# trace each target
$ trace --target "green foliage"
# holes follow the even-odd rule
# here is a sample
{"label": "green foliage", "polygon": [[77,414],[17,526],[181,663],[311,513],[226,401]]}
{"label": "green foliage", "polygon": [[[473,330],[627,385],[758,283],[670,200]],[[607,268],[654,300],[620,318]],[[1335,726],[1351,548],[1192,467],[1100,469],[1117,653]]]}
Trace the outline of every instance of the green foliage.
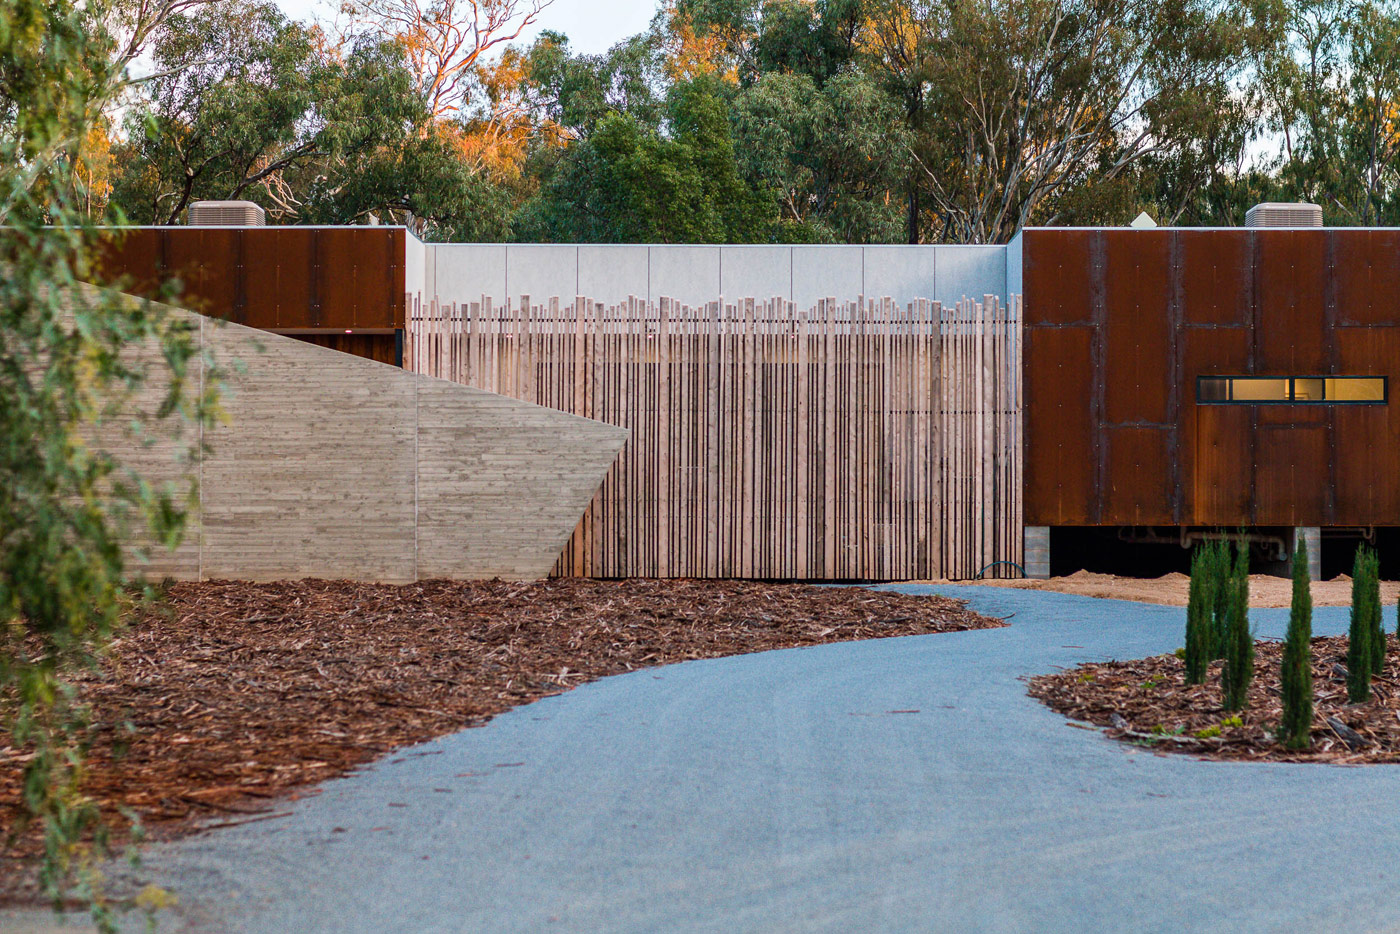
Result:
{"label": "green foliage", "polygon": [[1365,578],[1361,586],[1366,618],[1370,626],[1371,671],[1373,675],[1380,675],[1384,670],[1386,647],[1386,635],[1382,621],[1382,612],[1379,589],[1379,565],[1378,556],[1374,549],[1363,548],[1364,556],[1363,566]]}
{"label": "green foliage", "polygon": [[[1196,591],[1200,628],[1199,643],[1206,656],[1205,667],[1213,660],[1225,657],[1233,591],[1230,584],[1234,569],[1228,541],[1208,540],[1197,545],[1192,558],[1192,584]],[[1188,622],[1189,626],[1193,600],[1188,596]]]}
{"label": "green foliage", "polygon": [[1237,544],[1235,562],[1225,585],[1229,593],[1228,620],[1225,642],[1225,661],[1222,673],[1223,707],[1227,710],[1243,710],[1247,705],[1248,690],[1253,674],[1254,644],[1248,618],[1249,582],[1249,547],[1247,542],[1242,541]]}
{"label": "green foliage", "polygon": [[1235,715],[1223,719],[1219,725],[1223,728],[1239,728],[1243,726],[1243,722],[1242,717]]}
{"label": "green foliage", "polygon": [[1219,737],[1222,731],[1219,725],[1202,728],[1193,734],[1197,738],[1210,738]]}
{"label": "green foliage", "polygon": [[630,116],[642,126],[658,130],[665,116],[665,100],[656,90],[664,84],[663,65],[655,38],[644,35],[625,40],[603,55],[570,56],[567,37],[547,30],[530,48],[524,59],[529,81],[528,91],[538,115],[562,128],[577,140],[592,134],[600,120],[614,112]]}
{"label": "green foliage", "polygon": [[675,85],[668,100],[669,136],[647,128],[632,116],[614,112],[600,120],[592,136],[570,148],[548,182],[516,218],[519,238],[568,242],[755,243],[813,239],[808,229],[780,222],[774,200],[745,181],[739,171],[722,88],[707,79]]}
{"label": "green foliage", "polygon": [[[125,107],[125,128],[113,148],[112,197],[134,220],[169,223],[195,198],[245,197],[261,202],[279,222],[360,222],[373,215],[412,225],[426,238],[787,242],[1006,242],[1023,224],[1122,224],[1143,210],[1163,224],[1238,225],[1253,202],[1303,199],[1321,203],[1328,224],[1400,224],[1400,7],[1376,0],[1267,0],[1235,5],[1213,0],[1021,0],[1015,3],[916,3],[911,0],[678,0],[664,5],[650,29],[598,55],[571,55],[565,36],[546,32],[528,47],[482,57],[450,79],[454,105],[434,107],[434,55],[419,46],[426,35],[472,36],[464,5],[425,33],[391,20],[336,36],[288,20],[267,1],[224,0],[216,16],[195,10],[171,16],[149,50],[155,76]],[[510,34],[522,11],[492,9],[494,39]],[[677,105],[702,85],[713,113],[694,121],[699,104]]]}
{"label": "green foliage", "polygon": [[1208,545],[1199,545],[1193,553],[1186,616],[1185,679],[1187,684],[1204,684],[1209,665],[1214,656],[1214,629],[1213,625],[1214,591],[1217,582],[1214,577],[1214,560]]}
{"label": "green foliage", "polygon": [[245,198],[261,204],[275,220],[314,223],[353,223],[380,211],[415,225],[422,236],[472,240],[505,238],[508,195],[463,160],[450,128],[434,124],[398,43],[353,45],[344,55],[330,54],[313,29],[289,21],[275,6],[246,0],[227,0],[215,16],[202,9],[169,19],[151,53],[157,76],[144,84],[144,98],[127,113],[125,141],[116,148],[112,201],[137,223],[177,224],[190,201]]}
{"label": "green foliage", "polygon": [[[21,826],[5,829],[15,834],[40,824],[44,843],[42,889],[57,905],[77,875],[77,893],[91,901],[99,927],[113,929],[95,866],[106,844],[96,809],[81,793],[83,742],[88,717],[70,678],[93,663],[118,628],[129,594],[140,582],[124,563],[122,543],[142,527],[159,546],[179,542],[192,487],[158,486],[123,468],[97,441],[119,432],[168,436],[187,420],[208,418],[219,373],[200,357],[189,326],[155,306],[103,293],[81,284],[97,234],[89,219],[83,142],[124,85],[123,60],[107,27],[115,8],[92,0],[9,0],[0,9],[0,221],[7,231],[0,245],[6,275],[0,278],[0,710],[16,760],[24,763]],[[150,372],[123,351],[139,341],[157,347],[164,362]],[[202,366],[208,391],[199,391]]]}
{"label": "green foliage", "polygon": [[1310,644],[1312,629],[1312,606],[1306,542],[1300,538],[1293,557],[1292,599],[1289,623],[1284,645],[1281,666],[1282,718],[1279,729],[1279,741],[1290,749],[1302,749],[1308,747],[1313,714],[1313,699]]}
{"label": "green foliage", "polygon": [[910,137],[901,124],[899,105],[871,77],[857,73],[840,74],[819,86],[810,75],[799,73],[768,73],[737,95],[732,108],[736,150],[743,174],[773,192],[786,220],[811,226],[820,239],[833,242],[862,243],[897,242],[902,234],[904,202],[888,193],[897,190],[911,168],[908,153]]}
{"label": "green foliage", "polygon": [[1347,660],[1348,680],[1348,698],[1351,703],[1359,703],[1369,699],[1371,679],[1376,651],[1374,645],[1376,628],[1372,607],[1372,589],[1368,580],[1371,570],[1373,552],[1361,545],[1357,550],[1354,561]]}
{"label": "green foliage", "polygon": [[856,59],[869,17],[878,10],[878,4],[863,0],[678,0],[669,25],[672,29],[687,28],[719,45],[721,67],[732,68],[741,84],[746,86],[760,80],[763,75],[783,73],[807,76],[820,85],[835,75],[848,71]]}

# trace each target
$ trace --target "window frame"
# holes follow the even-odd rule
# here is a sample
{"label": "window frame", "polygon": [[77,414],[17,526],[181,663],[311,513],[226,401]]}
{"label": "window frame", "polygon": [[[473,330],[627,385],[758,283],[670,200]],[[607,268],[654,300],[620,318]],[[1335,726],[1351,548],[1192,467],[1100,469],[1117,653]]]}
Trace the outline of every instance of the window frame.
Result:
{"label": "window frame", "polygon": [[[1302,374],[1289,376],[1248,374],[1211,374],[1197,376],[1195,399],[1196,405],[1270,405],[1327,406],[1383,406],[1389,403],[1389,378],[1385,375],[1328,375]],[[1368,400],[1341,400],[1335,399],[1297,400],[1293,398],[1295,391],[1295,382],[1299,380],[1322,380],[1325,388],[1326,380],[1361,380],[1381,380],[1382,395],[1380,399]],[[1233,399],[1235,380],[1287,380],[1289,399],[1265,400]],[[1202,399],[1202,383],[1207,380],[1226,380],[1228,399]]]}

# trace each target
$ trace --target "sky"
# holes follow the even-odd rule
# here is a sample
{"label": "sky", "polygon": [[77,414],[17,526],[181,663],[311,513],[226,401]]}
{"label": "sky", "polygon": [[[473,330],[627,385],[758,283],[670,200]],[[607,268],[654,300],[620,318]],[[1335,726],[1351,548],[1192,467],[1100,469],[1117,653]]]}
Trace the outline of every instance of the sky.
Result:
{"label": "sky", "polygon": [[[564,33],[570,38],[570,49],[576,53],[595,54],[606,50],[619,41],[646,29],[658,7],[658,0],[556,0],[539,15],[535,28],[521,35],[520,45],[527,44],[542,28]],[[339,4],[333,0],[277,0],[278,4],[289,17],[297,19],[319,18],[328,20],[332,18]]]}

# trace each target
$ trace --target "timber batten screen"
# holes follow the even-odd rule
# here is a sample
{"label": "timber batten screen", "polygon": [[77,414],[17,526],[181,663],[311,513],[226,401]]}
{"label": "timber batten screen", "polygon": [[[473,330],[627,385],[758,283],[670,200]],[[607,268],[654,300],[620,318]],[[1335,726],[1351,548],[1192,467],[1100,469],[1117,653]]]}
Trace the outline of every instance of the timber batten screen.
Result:
{"label": "timber batten screen", "polygon": [[[780,298],[691,306],[665,301],[605,305],[589,301],[494,304],[488,299],[467,304],[416,303],[410,310],[406,354],[410,369],[629,428],[632,435],[554,570],[560,575],[868,580],[969,578],[993,563],[1021,561],[1019,299],[1008,306],[988,296],[947,308],[935,302],[825,301],[805,311]],[[1008,577],[1013,570],[1002,564],[988,573]]]}

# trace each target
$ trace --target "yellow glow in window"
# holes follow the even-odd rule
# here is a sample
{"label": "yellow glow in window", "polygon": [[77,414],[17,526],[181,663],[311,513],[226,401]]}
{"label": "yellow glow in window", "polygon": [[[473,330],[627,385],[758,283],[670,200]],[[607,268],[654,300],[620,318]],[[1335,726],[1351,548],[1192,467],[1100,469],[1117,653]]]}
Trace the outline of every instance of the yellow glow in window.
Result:
{"label": "yellow glow in window", "polygon": [[1233,379],[1233,400],[1239,402],[1283,402],[1289,400],[1289,380],[1285,378],[1239,379]]}
{"label": "yellow glow in window", "polygon": [[1336,382],[1336,380],[1325,381],[1321,378],[1294,378],[1293,383],[1293,400],[1300,402],[1319,402],[1324,400],[1324,382]]}
{"label": "yellow glow in window", "polygon": [[1357,402],[1368,401],[1379,402],[1385,400],[1385,382],[1383,378],[1376,377],[1372,378],[1331,378],[1325,380],[1325,392],[1327,401],[1348,402]]}

